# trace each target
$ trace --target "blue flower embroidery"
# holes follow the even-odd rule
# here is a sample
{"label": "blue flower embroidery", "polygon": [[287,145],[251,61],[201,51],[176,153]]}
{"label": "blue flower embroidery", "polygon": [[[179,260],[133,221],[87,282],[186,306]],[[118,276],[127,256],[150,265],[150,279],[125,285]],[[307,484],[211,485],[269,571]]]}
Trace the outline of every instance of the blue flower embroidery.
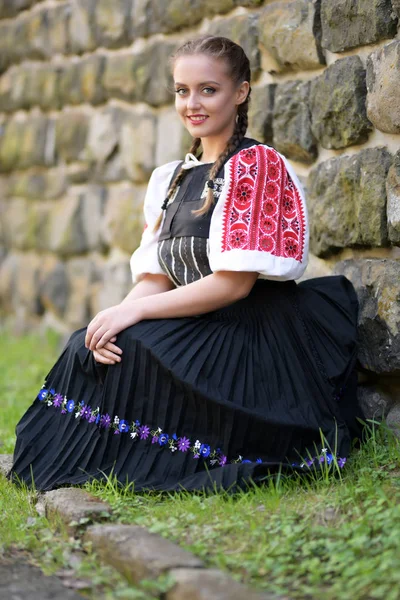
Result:
{"label": "blue flower embroidery", "polygon": [[48,391],[47,389],[42,389],[39,393],[37,397],[40,401],[44,401],[46,399]]}
{"label": "blue flower embroidery", "polygon": [[130,428],[128,422],[124,420],[120,420],[119,425],[119,431],[124,432],[128,432]]}
{"label": "blue flower embroidery", "polygon": [[74,400],[69,400],[66,405],[66,408],[69,413],[72,413],[74,409],[75,405],[75,404]]}
{"label": "blue flower embroidery", "polygon": [[200,448],[200,455],[204,457],[208,457],[210,455],[211,449],[209,445],[203,444],[202,444]]}
{"label": "blue flower embroidery", "polygon": [[161,433],[159,437],[158,442],[160,446],[163,446],[167,444],[169,439],[169,435],[164,433]]}

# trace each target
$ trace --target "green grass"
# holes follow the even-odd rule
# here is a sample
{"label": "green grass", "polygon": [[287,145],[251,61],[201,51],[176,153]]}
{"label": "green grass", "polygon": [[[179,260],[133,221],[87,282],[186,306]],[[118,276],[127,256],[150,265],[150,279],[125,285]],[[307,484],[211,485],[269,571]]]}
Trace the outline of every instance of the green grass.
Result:
{"label": "green grass", "polygon": [[[360,449],[355,451],[338,478],[324,473],[308,478],[278,478],[261,487],[255,487],[235,495],[221,494],[210,495],[182,493],[170,494],[163,493],[135,494],[133,485],[121,488],[111,477],[104,485],[94,481],[85,488],[109,502],[113,509],[113,519],[125,523],[136,523],[177,542],[203,559],[207,565],[227,570],[237,579],[264,591],[286,594],[293,598],[323,598],[327,600],[357,600],[374,599],[397,600],[400,596],[400,451],[398,440],[383,426],[370,423],[371,437]],[[7,339],[0,357],[0,397],[2,409],[0,416],[0,439],[5,442],[2,452],[13,450],[15,423],[34,398],[57,353],[57,338],[51,337],[43,340],[30,336],[19,340]],[[48,569],[58,570],[68,554],[86,550],[61,533],[50,532],[47,520],[38,518],[34,509],[35,498],[29,492],[15,488],[0,477],[0,546],[27,549]],[[153,597],[154,585],[164,588],[166,582],[147,583],[147,589],[128,586],[113,572],[99,567],[94,556],[86,552],[76,575],[89,578],[95,590],[113,580],[114,588],[110,597],[146,599]],[[46,553],[43,543],[50,535],[52,552]]]}

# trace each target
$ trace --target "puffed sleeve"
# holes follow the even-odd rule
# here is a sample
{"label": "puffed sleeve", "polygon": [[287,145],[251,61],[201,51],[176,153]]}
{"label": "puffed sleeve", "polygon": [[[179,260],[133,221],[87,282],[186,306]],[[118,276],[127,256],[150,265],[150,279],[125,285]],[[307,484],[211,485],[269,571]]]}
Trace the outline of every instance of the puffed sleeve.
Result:
{"label": "puffed sleeve", "polygon": [[235,154],[225,165],[223,188],[212,215],[210,227],[210,246],[209,257],[210,267],[213,272],[225,270],[232,271],[259,272],[260,278],[278,280],[291,280],[300,278],[306,269],[308,258],[309,232],[307,211],[304,193],[295,172],[287,160],[274,149],[264,145],[254,145]]}
{"label": "puffed sleeve", "polygon": [[132,255],[130,261],[130,265],[132,277],[134,283],[138,282],[143,278],[145,274],[164,274],[159,264],[157,252],[158,239],[161,227],[154,233],[154,228],[161,211],[161,206],[166,196],[171,179],[174,172],[180,161],[174,161],[155,169],[152,174],[149,181],[144,202],[145,229],[142,236],[140,245]]}

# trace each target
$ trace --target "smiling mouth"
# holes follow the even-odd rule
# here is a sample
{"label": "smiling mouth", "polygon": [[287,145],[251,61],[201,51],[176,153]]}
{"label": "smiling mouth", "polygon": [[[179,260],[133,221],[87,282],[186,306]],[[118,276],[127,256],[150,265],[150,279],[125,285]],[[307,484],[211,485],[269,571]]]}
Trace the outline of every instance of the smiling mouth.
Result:
{"label": "smiling mouth", "polygon": [[194,124],[199,124],[204,122],[208,117],[209,116],[203,115],[189,115],[187,118]]}

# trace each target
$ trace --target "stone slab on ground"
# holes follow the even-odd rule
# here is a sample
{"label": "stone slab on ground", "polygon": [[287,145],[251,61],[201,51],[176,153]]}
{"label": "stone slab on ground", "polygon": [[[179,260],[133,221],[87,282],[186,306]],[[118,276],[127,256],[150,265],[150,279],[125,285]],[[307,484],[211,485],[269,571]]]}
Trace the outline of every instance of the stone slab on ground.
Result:
{"label": "stone slab on ground", "polygon": [[6,600],[78,600],[84,598],[73,591],[66,588],[57,577],[44,575],[41,570],[14,558],[6,559],[1,558],[0,561],[0,598]]}
{"label": "stone slab on ground", "polygon": [[0,454],[0,473],[4,475],[8,473],[11,468],[13,460],[13,458],[11,454]]}
{"label": "stone slab on ground", "polygon": [[184,568],[199,568],[203,567],[202,561],[190,553],[171,542],[138,526],[111,524],[105,525],[95,525],[88,528],[85,535],[85,541],[92,541],[93,548],[104,561],[111,565],[124,575],[129,580],[137,583],[144,579],[154,578],[171,569]]}
{"label": "stone slab on ground", "polygon": [[96,520],[100,520],[111,514],[110,506],[106,503],[92,496],[80,488],[63,488],[44,493],[44,501],[47,518],[58,516],[67,526],[74,527],[73,523],[79,524],[82,519]]}
{"label": "stone slab on ground", "polygon": [[[173,569],[170,574],[176,582],[175,586],[165,595],[166,600],[243,600],[278,600],[277,596],[269,594],[256,592],[235,581],[227,574],[218,570],[210,569]],[[280,600],[285,600],[281,595]]]}

